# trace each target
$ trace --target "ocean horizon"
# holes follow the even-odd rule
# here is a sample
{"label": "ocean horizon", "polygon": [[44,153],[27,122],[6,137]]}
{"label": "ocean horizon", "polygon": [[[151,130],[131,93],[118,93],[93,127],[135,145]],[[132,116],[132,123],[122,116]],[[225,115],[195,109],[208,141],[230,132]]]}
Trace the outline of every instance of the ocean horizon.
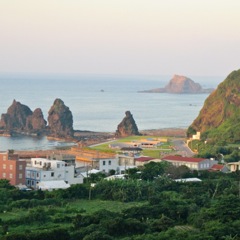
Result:
{"label": "ocean horizon", "polygon": [[[118,125],[125,116],[126,110],[131,112],[138,127],[139,131],[153,129],[176,128],[187,128],[197,116],[205,101],[209,94],[179,94],[157,93],[138,93],[140,91],[163,87],[168,83],[172,76],[132,76],[110,75],[53,76],[54,75],[47,76],[43,75],[35,76],[29,75],[25,76],[3,75],[0,74],[0,80],[2,91],[0,98],[0,113],[6,113],[8,108],[12,103],[14,99],[29,107],[33,111],[37,108],[41,108],[45,119],[47,120],[48,112],[56,98],[60,98],[71,111],[73,115],[73,124],[74,130],[104,132],[115,132]],[[190,77],[192,80],[201,84],[203,88],[215,88],[224,78],[216,77]],[[0,151],[4,145],[2,137],[0,140]]]}

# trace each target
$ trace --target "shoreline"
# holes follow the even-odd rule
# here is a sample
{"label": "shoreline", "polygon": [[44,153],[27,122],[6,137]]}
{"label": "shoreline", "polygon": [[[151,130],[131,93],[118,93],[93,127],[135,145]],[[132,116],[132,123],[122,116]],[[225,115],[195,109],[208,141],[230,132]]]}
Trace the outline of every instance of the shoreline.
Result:
{"label": "shoreline", "polygon": [[[78,131],[77,135],[72,142],[76,144],[77,144],[77,148],[80,150],[91,145],[100,143],[105,142],[111,139],[115,138],[115,132],[103,132],[83,131]],[[19,157],[23,159],[24,158],[41,157],[45,158],[53,154],[58,154],[75,155],[75,156],[79,154],[80,153],[72,150],[72,145],[71,147],[67,147],[51,149],[29,150],[15,150],[14,152],[19,155]],[[166,128],[162,129],[155,129],[143,130],[139,132],[143,134],[142,137],[147,136],[171,137],[181,138],[185,138],[187,129],[175,128]],[[68,139],[62,139],[63,141],[65,140],[66,141]]]}
{"label": "shoreline", "polygon": [[[81,139],[77,142],[79,150],[80,150],[91,145],[96,144],[107,141],[109,138],[113,138],[114,137],[114,133],[104,132],[81,131]],[[75,151],[74,150],[73,152],[72,147],[70,147],[65,149],[61,149],[41,150],[31,150],[33,151],[21,150],[15,151],[21,158],[38,157],[46,157],[52,154],[56,154],[57,153],[62,154],[77,155],[80,153]],[[162,137],[170,137],[185,138],[186,136],[186,129],[174,128],[167,128],[163,129],[159,129],[143,130],[139,132],[143,134],[142,137],[149,135],[157,136]]]}

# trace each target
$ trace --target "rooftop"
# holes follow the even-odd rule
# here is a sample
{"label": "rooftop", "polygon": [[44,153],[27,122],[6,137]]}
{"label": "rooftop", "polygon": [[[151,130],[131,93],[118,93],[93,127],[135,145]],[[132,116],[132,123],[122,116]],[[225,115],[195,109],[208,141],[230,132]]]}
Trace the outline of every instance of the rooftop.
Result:
{"label": "rooftop", "polygon": [[180,182],[201,182],[202,180],[198,178],[183,178],[181,179],[176,179],[173,181]]}
{"label": "rooftop", "polygon": [[201,158],[197,158],[187,157],[177,156],[173,156],[169,155],[171,156],[166,156],[162,158],[162,160],[173,161],[189,162],[193,162],[196,163],[201,162],[207,159]]}
{"label": "rooftop", "polygon": [[138,157],[140,158],[135,158],[135,161],[144,162],[145,162],[155,159],[151,157]]}
{"label": "rooftop", "polygon": [[142,148],[134,147],[124,147],[120,149],[123,151],[142,151],[143,149]]}
{"label": "rooftop", "polygon": [[218,171],[223,169],[224,165],[218,164],[214,164],[211,168],[211,170],[215,170]]}

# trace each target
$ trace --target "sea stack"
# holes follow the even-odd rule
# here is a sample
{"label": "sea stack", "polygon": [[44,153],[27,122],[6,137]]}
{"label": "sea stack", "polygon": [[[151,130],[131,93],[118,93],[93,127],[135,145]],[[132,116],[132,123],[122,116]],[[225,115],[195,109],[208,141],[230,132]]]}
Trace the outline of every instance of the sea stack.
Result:
{"label": "sea stack", "polygon": [[141,92],[156,93],[163,93],[182,94],[193,94],[206,93],[210,93],[214,90],[212,89],[203,89],[200,84],[195,82],[189,78],[188,78],[185,76],[177,75],[175,74],[171,80],[169,82],[164,88],[159,88],[148,90],[141,91]]}
{"label": "sea stack", "polygon": [[168,93],[198,93],[202,92],[202,88],[200,84],[198,83],[196,83],[192,80],[191,79],[184,76],[176,75],[174,75],[172,79],[170,81],[166,87],[165,85],[165,91]]}
{"label": "sea stack", "polygon": [[25,134],[35,134],[39,135],[40,134],[46,130],[46,122],[43,117],[42,110],[38,107],[33,113],[32,111],[29,107],[20,103],[15,100],[14,100],[11,106],[8,108],[7,113],[1,115],[0,128],[5,131],[11,133],[13,132]]}
{"label": "sea stack", "polygon": [[130,111],[126,111],[125,114],[126,115],[118,126],[115,134],[117,138],[118,137],[124,137],[134,135],[141,135],[138,130],[138,128],[132,115]]}
{"label": "sea stack", "polygon": [[72,137],[74,136],[73,123],[73,118],[72,113],[67,106],[65,106],[64,102],[60,99],[55,99],[54,103],[53,104],[48,113],[48,123],[50,134],[51,137],[60,138],[67,138]]}

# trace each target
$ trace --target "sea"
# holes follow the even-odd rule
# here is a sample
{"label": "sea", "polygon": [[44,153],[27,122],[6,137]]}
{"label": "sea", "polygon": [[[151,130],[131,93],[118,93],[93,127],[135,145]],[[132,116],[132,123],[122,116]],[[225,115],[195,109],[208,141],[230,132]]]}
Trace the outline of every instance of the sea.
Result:
{"label": "sea", "polygon": [[[131,111],[139,130],[159,129],[170,128],[187,128],[197,116],[205,101],[209,94],[178,94],[156,93],[140,93],[140,91],[163,87],[168,83],[172,76],[168,76],[108,75],[60,75],[54,74],[50,75],[38,74],[40,75],[22,74],[0,74],[1,93],[0,94],[0,113],[6,113],[8,108],[12,103],[14,99],[29,107],[33,111],[37,108],[41,108],[47,121],[48,112],[56,98],[60,98],[71,111],[73,115],[73,126],[75,130],[84,130],[100,132],[115,132],[118,125],[125,116],[125,111]],[[49,140],[45,137],[39,138],[19,135],[14,137],[6,137],[0,136],[0,151],[6,151],[7,149],[24,150],[52,149],[73,144],[68,142],[55,141]],[[203,88],[216,88],[219,83],[223,80],[223,77],[201,77],[191,77],[192,80],[201,84]]]}

